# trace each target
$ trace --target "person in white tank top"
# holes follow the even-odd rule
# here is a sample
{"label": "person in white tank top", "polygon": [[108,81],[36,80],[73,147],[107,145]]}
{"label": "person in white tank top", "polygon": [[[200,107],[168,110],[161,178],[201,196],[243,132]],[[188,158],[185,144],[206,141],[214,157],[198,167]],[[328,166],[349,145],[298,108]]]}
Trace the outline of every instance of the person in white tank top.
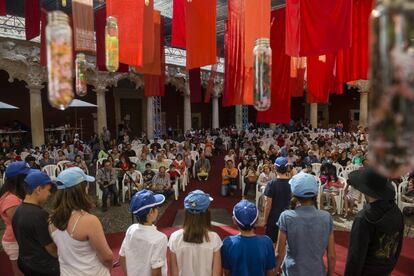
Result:
{"label": "person in white tank top", "polygon": [[61,274],[61,276],[109,276],[113,261],[113,254],[106,240],[101,223],[97,217],[89,213],[92,206],[87,194],[88,186],[88,182],[94,182],[94,178],[85,174],[80,168],[75,167],[64,170],[57,176],[57,184],[58,190],[50,221],[49,229],[51,236],[57,247]]}

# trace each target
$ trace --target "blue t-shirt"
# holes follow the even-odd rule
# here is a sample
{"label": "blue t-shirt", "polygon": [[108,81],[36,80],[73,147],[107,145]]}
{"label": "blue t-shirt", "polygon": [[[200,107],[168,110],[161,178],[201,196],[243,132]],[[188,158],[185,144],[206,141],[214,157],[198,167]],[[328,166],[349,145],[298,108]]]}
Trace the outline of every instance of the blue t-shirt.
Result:
{"label": "blue t-shirt", "polygon": [[222,265],[224,269],[230,270],[232,276],[257,276],[266,275],[267,270],[275,269],[275,254],[272,240],[266,236],[255,236],[249,237],[238,235],[230,236],[224,239],[221,249]]}
{"label": "blue t-shirt", "polygon": [[323,257],[328,245],[329,236],[333,230],[333,225],[332,218],[328,212],[316,209],[314,206],[302,206],[292,210],[285,210],[280,216],[278,223],[279,229],[287,235],[286,255],[283,261],[282,268],[284,275],[290,275],[299,276],[303,275],[310,276],[321,276],[326,274]]}

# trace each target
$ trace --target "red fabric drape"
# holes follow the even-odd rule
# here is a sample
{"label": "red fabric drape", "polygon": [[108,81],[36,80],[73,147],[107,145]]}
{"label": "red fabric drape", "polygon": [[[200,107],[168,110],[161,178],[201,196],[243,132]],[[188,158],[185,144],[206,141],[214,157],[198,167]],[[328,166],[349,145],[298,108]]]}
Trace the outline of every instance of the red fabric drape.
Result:
{"label": "red fabric drape", "polygon": [[290,0],[286,2],[286,12],[287,16],[286,29],[286,52],[291,56],[316,56],[328,53],[334,53],[341,49],[351,47],[352,7],[352,0]]}
{"label": "red fabric drape", "polygon": [[40,52],[40,64],[44,66],[48,65],[47,64],[46,51],[46,41],[45,30],[47,23],[47,17],[48,13],[47,10],[43,9],[41,9],[41,33]]}
{"label": "red fabric drape", "polygon": [[271,27],[271,32],[270,36],[271,40],[272,56],[272,101],[271,106],[267,111],[261,112],[257,112],[257,122],[270,123],[289,123],[290,119],[290,106],[291,104],[289,91],[290,71],[290,57],[285,52],[285,19],[286,15],[285,8],[276,10],[271,13],[273,23]]}
{"label": "red fabric drape", "polygon": [[202,99],[201,83],[200,72],[200,68],[195,68],[197,69],[193,69],[189,70],[189,85],[190,91],[191,103],[201,103]]}
{"label": "red fabric drape", "polygon": [[6,0],[0,0],[0,16],[5,16],[6,14]]}
{"label": "red fabric drape", "polygon": [[163,30],[164,22],[162,17],[160,17],[160,21],[159,36],[160,46],[159,50],[160,52],[159,56],[161,60],[160,71],[161,69],[161,74],[157,75],[144,74],[144,94],[146,97],[151,96],[165,96],[165,63],[164,40],[164,32]]}
{"label": "red fabric drape", "polygon": [[368,79],[369,57],[369,34],[370,30],[369,22],[371,12],[373,8],[373,0],[353,0],[352,27],[352,47],[341,51],[343,56],[343,81],[346,82],[364,79]]}
{"label": "red fabric drape", "polygon": [[40,22],[41,18],[40,9],[40,4],[39,0],[26,0],[25,3],[25,28],[26,40],[30,40],[40,35]]}
{"label": "red fabric drape", "polygon": [[329,54],[322,56],[317,56],[307,57],[307,103],[327,103],[329,98],[329,93],[334,91],[335,80],[334,76],[335,58],[335,54]]}
{"label": "red fabric drape", "polygon": [[290,68],[289,89],[291,97],[302,97],[304,93],[304,78],[306,66],[306,57],[291,57],[290,62]]}
{"label": "red fabric drape", "polygon": [[94,21],[93,17],[94,13],[93,8],[93,0],[72,0],[72,11],[73,29],[74,47],[76,52],[86,52],[95,53],[96,49],[94,33]]}
{"label": "red fabric drape", "polygon": [[153,38],[154,33],[153,24],[153,1],[150,1],[148,6],[146,5],[144,0],[125,0],[121,1],[111,0],[106,1],[107,16],[115,16],[118,21],[119,43],[119,56],[120,62],[130,65],[137,66],[141,66],[150,62],[153,60],[154,51]]}
{"label": "red fabric drape", "polygon": [[190,2],[185,1],[185,15],[186,37],[186,66],[188,70],[216,63],[216,0],[193,0]]}
{"label": "red fabric drape", "polygon": [[217,63],[213,65],[212,65],[208,81],[205,95],[204,99],[204,103],[209,103],[210,101],[211,95],[214,88],[214,84],[217,73],[217,69],[218,65]]}
{"label": "red fabric drape", "polygon": [[185,19],[185,1],[187,0],[174,0],[173,3],[173,8],[172,29],[171,46],[176,47],[182,48],[186,48],[186,40]]}

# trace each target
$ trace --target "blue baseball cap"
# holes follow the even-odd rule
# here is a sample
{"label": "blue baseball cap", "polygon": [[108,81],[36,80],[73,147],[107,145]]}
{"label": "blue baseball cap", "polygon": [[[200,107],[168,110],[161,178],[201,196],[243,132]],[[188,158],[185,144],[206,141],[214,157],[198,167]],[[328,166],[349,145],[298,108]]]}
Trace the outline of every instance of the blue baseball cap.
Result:
{"label": "blue baseball cap", "polygon": [[139,216],[144,215],[148,213],[150,209],[161,204],[165,201],[165,196],[160,194],[154,194],[152,191],[145,189],[138,192],[132,197],[129,208],[130,212],[131,212],[135,215]]}
{"label": "blue baseball cap", "polygon": [[257,209],[255,205],[247,200],[242,200],[234,206],[233,211],[233,215],[236,221],[239,225],[245,227],[252,226],[256,223],[259,214]]}
{"label": "blue baseball cap", "polygon": [[291,184],[291,190],[293,195],[300,197],[309,198],[318,195],[318,186],[316,178],[312,175],[307,173],[301,172],[293,176],[289,181],[290,186]]}
{"label": "blue baseball cap", "polygon": [[32,190],[36,189],[37,187],[49,184],[55,185],[55,184],[47,174],[38,170],[31,170],[24,180],[25,184]]}
{"label": "blue baseball cap", "polygon": [[273,164],[277,167],[285,167],[288,163],[288,159],[285,157],[278,157],[277,159],[276,157],[275,164]]}
{"label": "blue baseball cap", "polygon": [[69,188],[75,186],[84,181],[91,182],[95,181],[95,178],[86,174],[83,170],[78,167],[72,167],[62,171],[58,176],[56,180],[57,187],[59,190]]}
{"label": "blue baseball cap", "polygon": [[189,211],[190,213],[195,214],[204,213],[208,208],[213,198],[211,198],[209,194],[206,193],[201,190],[194,190],[188,194],[184,200],[184,205],[185,209]]}
{"label": "blue baseball cap", "polygon": [[30,172],[31,169],[30,168],[28,164],[24,161],[18,161],[12,163],[7,166],[5,173],[6,178],[9,178],[17,176],[21,174],[26,175]]}

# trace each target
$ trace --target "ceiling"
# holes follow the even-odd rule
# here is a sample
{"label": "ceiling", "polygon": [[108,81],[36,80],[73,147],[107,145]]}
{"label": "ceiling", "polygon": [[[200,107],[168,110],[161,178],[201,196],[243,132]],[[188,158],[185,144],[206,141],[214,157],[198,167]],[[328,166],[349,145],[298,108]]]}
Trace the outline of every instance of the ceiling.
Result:
{"label": "ceiling", "polygon": [[[161,11],[162,15],[165,17],[164,22],[164,26],[165,42],[168,47],[170,45],[171,37],[171,23],[173,0],[154,0],[154,8]],[[224,28],[227,17],[227,0],[217,0],[217,45],[219,49],[223,48],[224,40]],[[66,7],[62,7],[62,0],[40,0],[41,7],[50,10],[62,10],[69,14],[71,13],[71,4],[72,0],[66,0]],[[6,0],[6,10],[8,14],[24,17],[24,0]],[[103,8],[105,0],[93,0],[95,9]],[[272,6],[273,8],[285,4],[285,0],[271,0]]]}

